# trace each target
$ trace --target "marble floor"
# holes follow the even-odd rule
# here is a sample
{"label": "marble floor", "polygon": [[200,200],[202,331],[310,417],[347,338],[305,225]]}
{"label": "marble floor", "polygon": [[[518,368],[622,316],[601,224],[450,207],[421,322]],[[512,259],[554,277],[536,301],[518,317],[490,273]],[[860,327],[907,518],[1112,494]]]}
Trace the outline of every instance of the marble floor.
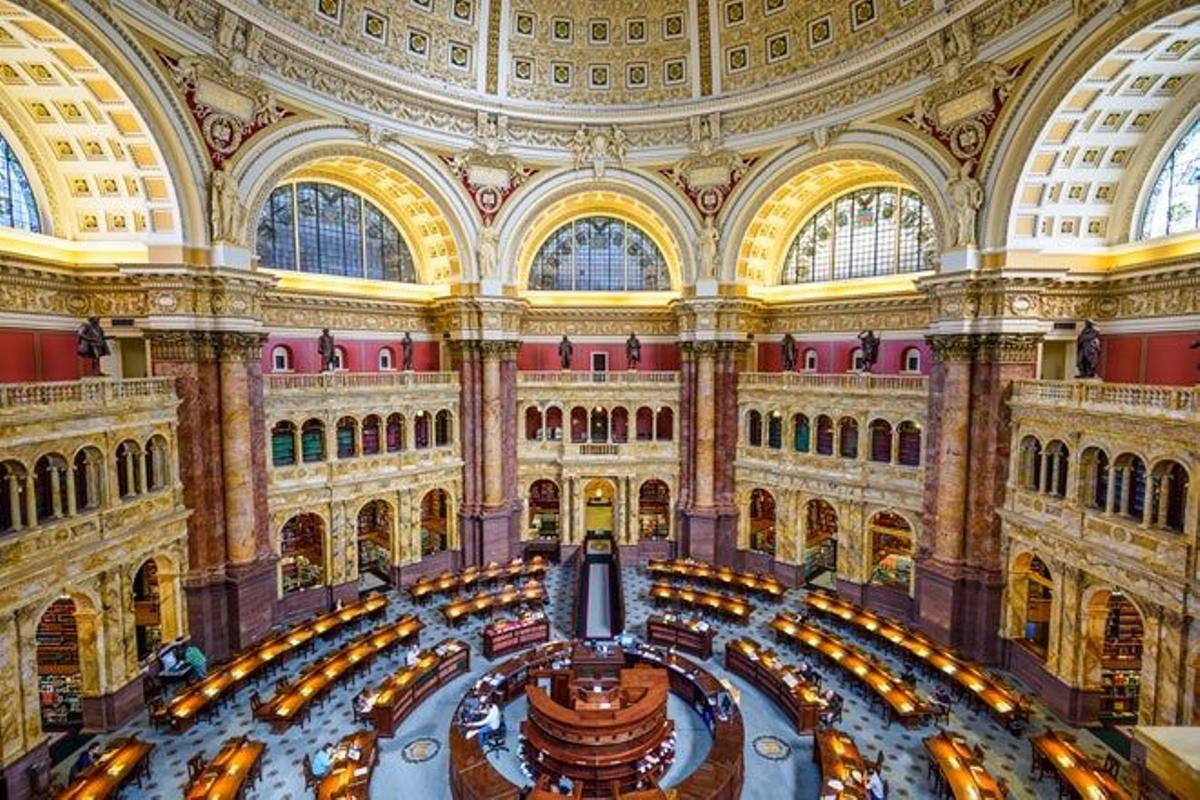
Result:
{"label": "marble floor", "polygon": [[[277,800],[299,800],[306,797],[300,765],[303,753],[312,753],[324,742],[337,740],[352,730],[351,699],[360,689],[376,683],[397,667],[399,655],[376,662],[370,671],[336,689],[326,704],[316,709],[303,729],[295,727],[278,736],[251,717],[247,689],[219,714],[179,735],[151,729],[144,714],[114,733],[100,737],[101,743],[117,736],[135,734],[158,745],[151,758],[151,778],[121,795],[128,800],[161,800],[178,797],[186,783],[186,760],[199,751],[211,758],[226,738],[244,733],[267,743],[262,777],[251,796]],[[374,797],[437,800],[449,797],[447,739],[451,716],[463,691],[492,664],[481,654],[479,621],[452,630],[443,623],[437,601],[415,608],[404,594],[393,594],[388,616],[392,619],[415,611],[426,625],[420,639],[424,647],[454,635],[472,645],[471,671],[426,700],[403,725],[396,738],[381,740],[381,759],[371,785]],[[741,689],[741,709],[746,723],[746,778],[742,797],[750,800],[817,799],[819,775],[812,758],[812,737],[798,735],[769,699],[741,679],[728,674],[722,666],[725,640],[746,634],[766,643],[772,639],[766,626],[778,608],[798,609],[803,591],[790,591],[781,605],[758,603],[747,625],[726,625],[718,635],[713,658],[704,665]],[[884,772],[894,798],[933,798],[921,739],[936,731],[932,724],[910,732],[899,725],[884,727],[882,720],[837,672],[824,670],[825,682],[847,698],[842,729],[854,736],[863,755],[872,759],[881,750],[885,753]],[[1054,781],[1032,782],[1030,744],[1002,728],[990,717],[960,702],[952,713],[949,728],[984,746],[988,771],[1008,781],[1013,799],[1055,797]],[[664,782],[671,785],[702,759],[711,741],[701,721],[684,703],[676,701],[668,709],[678,731],[677,761]],[[546,579],[553,636],[563,639],[569,628],[573,576],[568,568],[552,568]],[[640,635],[651,609],[647,596],[651,580],[640,567],[626,566],[623,575],[628,629]],[[523,699],[507,708],[509,748],[491,755],[499,770],[514,781],[521,779],[516,738]],[[1037,734],[1048,724],[1060,729],[1069,727],[1037,705],[1028,734]],[[1082,749],[1102,759],[1109,749],[1088,731],[1077,730]],[[895,657],[867,640],[838,632],[895,664]],[[63,782],[73,754],[55,768],[55,778]],[[936,686],[930,678],[918,678],[919,691],[928,695]],[[337,647],[348,635],[325,643],[324,648]]]}

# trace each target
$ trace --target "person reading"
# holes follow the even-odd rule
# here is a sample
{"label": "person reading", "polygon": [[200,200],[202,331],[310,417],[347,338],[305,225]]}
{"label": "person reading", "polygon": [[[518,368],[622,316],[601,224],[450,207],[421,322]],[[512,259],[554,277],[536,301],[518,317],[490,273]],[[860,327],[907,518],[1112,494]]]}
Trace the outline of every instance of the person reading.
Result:
{"label": "person reading", "polygon": [[312,760],[311,767],[312,774],[318,778],[322,778],[329,774],[332,768],[335,749],[332,744],[325,744],[315,755]]}
{"label": "person reading", "polygon": [[489,702],[483,709],[483,716],[477,720],[464,722],[464,725],[467,729],[466,736],[468,740],[477,734],[482,733],[482,738],[486,739],[490,735],[499,729],[501,724],[501,713],[498,705],[494,702]]}

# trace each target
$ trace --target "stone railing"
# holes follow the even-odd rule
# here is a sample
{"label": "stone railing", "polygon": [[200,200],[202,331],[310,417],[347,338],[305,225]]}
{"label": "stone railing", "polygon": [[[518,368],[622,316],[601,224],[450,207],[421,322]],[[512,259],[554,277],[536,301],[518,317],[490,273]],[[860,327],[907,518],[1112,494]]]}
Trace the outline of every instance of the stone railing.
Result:
{"label": "stone railing", "polygon": [[125,408],[133,401],[156,401],[172,402],[176,399],[174,378],[157,378],[123,379],[99,378],[57,382],[0,384],[0,412],[75,406],[100,410]]}
{"label": "stone railing", "polygon": [[679,372],[669,371],[622,371],[594,372],[561,370],[559,371],[523,371],[518,373],[518,384],[538,385],[559,384],[664,384],[672,385],[680,383]]}
{"label": "stone railing", "polygon": [[1016,405],[1025,404],[1070,409],[1103,411],[1135,415],[1147,415],[1177,418],[1200,418],[1200,387],[1159,386],[1135,384],[1107,383],[1096,381],[1066,381],[1020,380],[1013,383],[1012,403]]}
{"label": "stone railing", "polygon": [[925,395],[928,387],[927,376],[915,375],[875,375],[867,373],[855,373],[833,374],[785,372],[772,373],[764,372],[746,372],[739,375],[739,386],[745,388],[802,388],[810,390],[844,392],[850,391],[883,392],[894,394]]}
{"label": "stone railing", "polygon": [[266,390],[272,393],[289,392],[306,392],[316,390],[373,390],[425,386],[450,386],[457,383],[458,375],[454,372],[407,372],[332,372],[301,374],[274,374],[266,376]]}

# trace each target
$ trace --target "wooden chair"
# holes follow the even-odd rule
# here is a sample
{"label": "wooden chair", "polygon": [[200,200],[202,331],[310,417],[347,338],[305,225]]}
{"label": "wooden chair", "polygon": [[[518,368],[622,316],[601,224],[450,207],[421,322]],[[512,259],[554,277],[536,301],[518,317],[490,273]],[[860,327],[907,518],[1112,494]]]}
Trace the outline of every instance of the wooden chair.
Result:
{"label": "wooden chair", "polygon": [[1105,756],[1104,763],[1102,769],[1116,780],[1119,778],[1121,763],[1115,755],[1110,753]]}
{"label": "wooden chair", "polygon": [[977,743],[973,746],[972,752],[976,760],[981,762],[985,760],[985,752],[981,744]]}
{"label": "wooden chair", "polygon": [[169,727],[170,721],[167,715],[167,709],[166,702],[160,697],[149,700],[148,707],[148,715],[151,726],[156,729],[160,729]]}
{"label": "wooden chair", "polygon": [[250,703],[252,711],[252,715],[256,717],[258,716],[259,711],[264,704],[259,692],[255,691],[250,694]]}
{"label": "wooden chair", "polygon": [[319,779],[313,774],[310,756],[305,754],[302,760],[302,767],[306,789],[315,789],[319,784]]}
{"label": "wooden chair", "polygon": [[187,764],[189,780],[189,784],[193,783],[204,771],[206,764],[206,759],[202,753],[197,753],[188,760]]}
{"label": "wooden chair", "polygon": [[281,677],[276,680],[275,687],[277,693],[286,693],[290,688],[290,684],[286,677]]}

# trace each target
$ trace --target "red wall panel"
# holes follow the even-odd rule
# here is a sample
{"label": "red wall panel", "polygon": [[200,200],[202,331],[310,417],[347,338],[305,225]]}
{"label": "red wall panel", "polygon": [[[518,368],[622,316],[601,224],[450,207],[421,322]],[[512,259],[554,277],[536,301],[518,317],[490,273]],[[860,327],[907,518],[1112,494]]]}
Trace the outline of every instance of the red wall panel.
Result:
{"label": "red wall panel", "polygon": [[38,380],[37,351],[36,332],[5,329],[0,331],[0,352],[3,356],[0,360],[0,382],[32,382]]}
{"label": "red wall panel", "polygon": [[[379,352],[385,347],[391,347],[395,369],[400,369],[402,361],[402,345],[401,336],[394,339],[355,339],[335,337],[335,344],[344,349],[348,363],[345,368],[354,372],[378,372]],[[272,350],[281,344],[291,351],[293,371],[297,373],[314,373],[320,371],[320,360],[317,350],[317,336],[307,337],[277,336],[271,335],[263,349],[263,369],[266,374],[272,372]],[[418,371],[439,371],[439,347],[437,342],[427,341],[413,341],[413,370]]]}
{"label": "red wall panel", "polygon": [[1100,375],[1105,381],[1123,383],[1127,382],[1162,385],[1192,385],[1200,382],[1200,371],[1196,368],[1200,360],[1200,350],[1189,350],[1191,343],[1200,338],[1200,333],[1165,333],[1156,333],[1103,335],[1101,342],[1101,362]]}
{"label": "red wall panel", "polygon": [[[591,368],[591,353],[596,352],[608,353],[608,370],[621,371],[628,369],[624,339],[618,342],[608,343],[573,343],[572,370],[588,372]],[[524,371],[552,371],[561,369],[557,343],[537,342],[522,344],[517,359],[518,369]],[[679,369],[679,350],[675,343],[651,343],[643,342],[641,346],[641,360],[639,369],[645,371],[675,371]]]}
{"label": "red wall panel", "polygon": [[[76,355],[77,337],[74,332],[63,332],[45,331],[38,335],[40,347],[41,380],[50,381],[78,380],[84,372],[90,369],[90,364]],[[115,350],[115,341],[112,345]]]}
{"label": "red wall panel", "polygon": [[[860,345],[855,337],[851,339],[831,341],[827,340],[811,341],[797,339],[797,369],[803,368],[805,351],[812,349],[818,353],[818,373],[840,373],[848,371],[851,367],[850,359],[852,351]],[[902,355],[911,347],[916,347],[921,354],[921,374],[928,374],[930,355],[928,347],[923,339],[885,339],[881,341],[879,359],[873,370],[875,374],[897,374],[902,372]],[[758,370],[765,372],[783,371],[783,351],[781,342],[777,340],[758,344]]]}
{"label": "red wall panel", "polygon": [[76,355],[76,334],[72,331],[33,331],[8,328],[0,330],[0,383],[78,380],[84,372],[87,364]]}

